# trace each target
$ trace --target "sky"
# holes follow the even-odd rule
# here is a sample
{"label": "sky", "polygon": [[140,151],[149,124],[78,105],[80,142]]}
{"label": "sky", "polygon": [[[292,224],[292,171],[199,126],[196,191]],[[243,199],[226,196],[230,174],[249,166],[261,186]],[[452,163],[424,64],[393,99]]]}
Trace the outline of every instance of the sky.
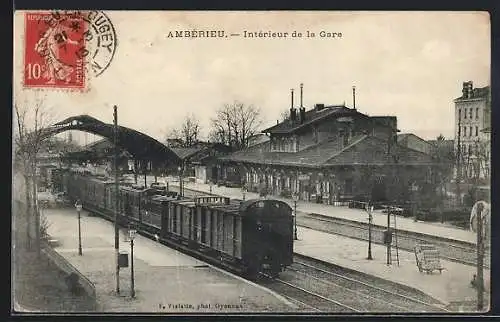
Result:
{"label": "sky", "polygon": [[[200,120],[203,135],[208,134],[211,119],[219,108],[236,100],[260,108],[263,121],[262,129],[275,124],[281,113],[290,108],[290,89],[295,88],[295,105],[299,106],[299,84],[304,83],[304,104],[308,110],[316,103],[352,105],[352,86],[356,86],[356,108],[362,113],[370,115],[392,115],[397,117],[398,127],[402,133],[413,133],[426,139],[434,139],[440,134],[452,139],[454,131],[454,98],[461,96],[462,82],[472,80],[475,88],[490,85],[490,25],[489,14],[481,12],[220,12],[106,11],[116,33],[117,45],[115,54],[107,69],[97,77],[89,76],[89,89],[85,92],[71,92],[66,90],[25,88],[22,83],[25,31],[23,11],[15,14],[14,57],[14,100],[28,105],[37,100],[43,100],[56,122],[70,116],[87,114],[108,123],[113,121],[113,105],[118,105],[118,124],[141,131],[162,142],[171,129],[179,126],[187,115],[194,115]],[[289,32],[288,38],[244,38],[240,36],[221,38],[168,38],[168,32],[178,30],[224,30],[226,34],[259,31]],[[341,38],[319,37],[320,31],[343,33]],[[290,38],[292,31],[302,32],[302,37]],[[314,38],[304,36],[307,30],[316,34]]]}

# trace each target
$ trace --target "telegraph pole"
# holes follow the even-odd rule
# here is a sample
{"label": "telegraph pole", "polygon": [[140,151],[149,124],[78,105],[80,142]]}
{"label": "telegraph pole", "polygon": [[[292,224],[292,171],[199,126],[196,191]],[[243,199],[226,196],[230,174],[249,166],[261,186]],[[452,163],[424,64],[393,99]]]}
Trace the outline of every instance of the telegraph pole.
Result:
{"label": "telegraph pole", "polygon": [[372,254],[372,227],[373,217],[372,215],[374,207],[372,205],[370,208],[369,203],[366,207],[366,209],[368,213],[369,228],[368,233],[369,242],[368,247],[368,254],[367,258],[368,260],[372,260],[373,259]]}
{"label": "telegraph pole", "polygon": [[387,215],[387,238],[386,242],[387,250],[387,265],[391,265],[391,243],[389,237],[391,235],[390,220],[391,210],[392,209],[388,208]]}
{"label": "telegraph pole", "polygon": [[457,146],[457,166],[456,187],[456,191],[458,196],[458,200],[459,206],[462,204],[460,184],[461,178],[461,113],[459,113],[458,116],[458,125]]}
{"label": "telegraph pole", "polygon": [[479,203],[478,205],[476,218],[477,222],[477,307],[478,311],[483,311],[484,293],[483,266],[483,261],[484,257],[483,253],[484,249],[483,240],[483,219],[482,221],[484,207],[483,209],[483,203]]}
{"label": "telegraph pole", "polygon": [[117,138],[118,134],[118,128],[117,121],[118,123],[117,108],[115,104],[114,109],[114,161],[115,183],[115,221],[114,225],[115,231],[115,249],[116,271],[116,293],[119,294],[120,292],[119,273],[120,269],[119,262],[119,230],[118,223],[119,201],[119,195],[118,172],[118,148],[117,144],[118,142]]}

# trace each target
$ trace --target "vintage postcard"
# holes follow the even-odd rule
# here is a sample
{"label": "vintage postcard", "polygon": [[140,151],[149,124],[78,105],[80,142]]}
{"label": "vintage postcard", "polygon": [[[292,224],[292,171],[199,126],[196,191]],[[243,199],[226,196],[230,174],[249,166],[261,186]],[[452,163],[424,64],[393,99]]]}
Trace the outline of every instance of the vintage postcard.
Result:
{"label": "vintage postcard", "polygon": [[277,11],[116,11],[27,10],[14,13],[12,257],[12,314],[81,313],[239,314],[398,313],[453,314],[490,311],[490,182],[491,164],[490,17],[487,12]]}

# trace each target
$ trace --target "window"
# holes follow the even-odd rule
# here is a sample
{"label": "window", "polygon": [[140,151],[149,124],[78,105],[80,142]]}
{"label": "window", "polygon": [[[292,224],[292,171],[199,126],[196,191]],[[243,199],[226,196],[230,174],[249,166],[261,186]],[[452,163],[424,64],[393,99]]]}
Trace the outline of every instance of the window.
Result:
{"label": "window", "polygon": [[476,108],[476,119],[480,118],[479,117],[479,108]]}
{"label": "window", "polygon": [[471,155],[472,154],[472,150],[471,145],[468,145],[468,154]]}
{"label": "window", "polygon": [[459,107],[458,112],[458,117],[460,121],[461,115],[461,110]]}
{"label": "window", "polygon": [[465,108],[464,111],[464,119],[467,119],[467,108]]}
{"label": "window", "polygon": [[472,116],[473,110],[471,107],[469,110],[469,118],[472,119]]}
{"label": "window", "polygon": [[478,126],[475,126],[475,136],[478,136]]}
{"label": "window", "polygon": [[467,127],[464,126],[463,129],[463,135],[465,138],[466,135],[467,130],[466,132],[467,128]]}
{"label": "window", "polygon": [[472,136],[473,129],[471,125],[469,128],[469,136]]}

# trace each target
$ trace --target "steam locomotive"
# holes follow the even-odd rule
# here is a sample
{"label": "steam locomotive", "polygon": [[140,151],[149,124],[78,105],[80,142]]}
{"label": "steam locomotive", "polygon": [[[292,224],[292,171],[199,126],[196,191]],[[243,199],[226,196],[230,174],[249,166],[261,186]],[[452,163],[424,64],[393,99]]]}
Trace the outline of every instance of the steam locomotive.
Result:
{"label": "steam locomotive", "polygon": [[[190,198],[181,197],[176,193],[157,186],[147,187],[120,183],[119,188],[118,213],[116,220],[120,226],[132,226],[145,236],[156,236],[161,242],[211,263],[251,278],[256,278],[263,273],[275,277],[292,263],[293,249],[293,220],[291,207],[285,202],[267,199],[256,199],[244,201],[232,200],[226,197],[207,195]],[[74,201],[80,199],[84,207],[91,213],[115,221],[115,183],[107,178],[69,171],[65,171],[56,177],[61,179],[60,186],[70,199]]]}

